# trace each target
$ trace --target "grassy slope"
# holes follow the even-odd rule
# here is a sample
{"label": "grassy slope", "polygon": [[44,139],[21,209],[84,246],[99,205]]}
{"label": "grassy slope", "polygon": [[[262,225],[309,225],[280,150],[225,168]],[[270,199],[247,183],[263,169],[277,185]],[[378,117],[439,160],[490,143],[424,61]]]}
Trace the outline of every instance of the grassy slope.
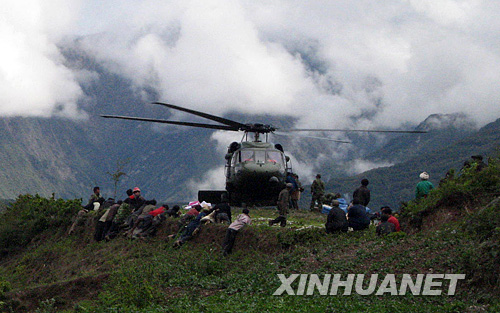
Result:
{"label": "grassy slope", "polygon": [[[490,235],[480,240],[469,231],[464,231],[463,221],[482,221],[474,218],[485,212],[481,208],[495,193],[485,192],[480,199],[464,198],[462,205],[436,207],[434,200],[408,206],[404,217],[409,222],[415,216],[424,216],[423,226],[418,230],[405,226],[409,235],[399,235],[383,238],[375,237],[373,228],[368,231],[326,236],[320,227],[326,216],[307,212],[295,212],[290,215],[291,226],[284,229],[266,226],[266,220],[276,214],[271,210],[251,210],[255,223],[243,231],[237,239],[234,255],[223,258],[219,248],[226,229],[223,225],[207,225],[198,236],[176,251],[166,237],[175,230],[175,221],[169,220],[156,237],[148,241],[130,241],[122,237],[110,242],[93,243],[90,229],[92,218],[78,229],[76,234],[69,237],[65,235],[67,224],[52,228],[36,236],[23,251],[4,255],[0,262],[0,282],[11,287],[4,300],[21,310],[48,312],[52,310],[74,312],[182,312],[189,311],[212,312],[277,312],[332,312],[357,311],[380,312],[477,312],[498,310],[499,282],[482,272],[476,261],[483,259],[485,268],[494,262],[498,247],[485,251],[485,244],[491,244]],[[467,280],[459,283],[456,296],[357,296],[319,296],[271,296],[280,285],[277,274],[289,275],[293,273],[342,274],[384,274],[453,273],[467,273]],[[499,205],[494,208],[498,213]]]}

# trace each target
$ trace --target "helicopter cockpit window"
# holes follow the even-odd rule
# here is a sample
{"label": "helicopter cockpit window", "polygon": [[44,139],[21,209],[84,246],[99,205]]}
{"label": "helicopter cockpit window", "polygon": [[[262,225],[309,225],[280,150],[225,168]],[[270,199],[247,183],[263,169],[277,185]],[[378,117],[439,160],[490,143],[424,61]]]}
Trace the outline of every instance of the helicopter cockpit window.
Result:
{"label": "helicopter cockpit window", "polygon": [[254,151],[250,150],[242,150],[240,153],[240,162],[253,162],[255,161],[254,156]]}
{"label": "helicopter cockpit window", "polygon": [[280,165],[282,165],[284,164],[282,155],[280,152],[276,151],[269,151],[265,152],[267,153],[266,163],[272,163]]}
{"label": "helicopter cockpit window", "polygon": [[265,151],[257,150],[255,152],[255,157],[256,163],[262,163],[262,164],[266,163],[266,153]]}

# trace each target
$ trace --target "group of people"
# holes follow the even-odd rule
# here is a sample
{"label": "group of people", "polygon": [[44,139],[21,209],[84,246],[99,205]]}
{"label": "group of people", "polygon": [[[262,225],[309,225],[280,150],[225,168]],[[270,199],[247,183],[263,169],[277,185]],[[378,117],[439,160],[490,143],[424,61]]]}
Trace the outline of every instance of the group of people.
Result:
{"label": "group of people", "polygon": [[327,233],[346,232],[350,229],[354,231],[364,230],[368,228],[372,221],[380,217],[380,224],[377,225],[376,232],[379,235],[385,235],[394,232],[398,232],[401,230],[399,222],[392,214],[392,209],[387,206],[382,207],[380,213],[373,214],[368,207],[371,196],[370,190],[368,188],[369,182],[366,178],[361,180],[361,184],[353,193],[353,199],[346,209],[340,208],[340,201],[346,202],[338,193],[330,202],[331,208],[328,214],[325,226]]}
{"label": "group of people", "polygon": [[93,192],[87,204],[78,212],[76,217],[67,234],[72,234],[75,230],[76,226],[84,220],[86,216],[93,216],[97,221],[94,232],[94,239],[97,241],[113,239],[121,233],[131,238],[139,238],[155,235],[159,225],[169,216],[179,216],[180,206],[174,206],[171,210],[167,204],[157,207],[156,199],[146,200],[141,194],[141,190],[137,187],[126,191],[127,197],[123,200],[116,201],[112,197],[105,200],[100,193],[100,187],[94,187]]}
{"label": "group of people", "polygon": [[297,174],[296,173],[288,172],[286,178],[286,183],[290,183],[291,185],[291,189],[289,190],[290,198],[290,202],[289,207],[292,209],[298,210],[299,208],[299,202],[301,194],[304,190]]}
{"label": "group of people", "polygon": [[127,190],[127,198],[116,202],[113,198],[103,199],[99,187],[94,187],[93,192],[87,204],[80,209],[76,217],[67,234],[72,234],[75,230],[76,226],[89,216],[94,217],[97,221],[94,232],[95,241],[110,240],[117,237],[120,233],[129,238],[142,238],[155,235],[159,227],[168,217],[179,218],[177,232],[168,238],[174,238],[174,247],[179,247],[198,233],[201,226],[207,223],[225,223],[229,224],[223,244],[224,255],[231,254],[238,232],[246,225],[251,223],[248,209],[243,209],[242,214],[239,214],[233,223],[231,208],[227,197],[224,193],[221,198],[221,202],[212,207],[209,203],[193,202],[186,214],[181,214],[178,204],[169,209],[168,203],[157,207],[156,199],[146,200],[141,194],[141,190],[137,187]]}
{"label": "group of people", "polygon": [[[330,205],[330,208],[325,226],[327,233],[346,232],[350,229],[354,231],[367,229],[372,221],[380,216],[381,222],[377,228],[377,234],[383,235],[393,231],[400,231],[400,226],[398,221],[392,214],[392,209],[386,206],[381,209],[381,214],[373,214],[368,207],[371,197],[371,193],[368,188],[369,182],[366,178],[361,180],[361,184],[353,193],[353,199],[349,206],[343,197],[339,194],[329,194],[325,196],[325,185],[321,179],[321,175],[317,174],[315,179],[311,186],[311,192],[312,196],[310,208],[311,211],[322,210],[324,202]],[[277,202],[278,215],[275,219],[269,220],[269,225],[272,226],[278,224],[282,227],[287,226],[287,217],[292,206],[291,195],[296,186],[291,182],[287,182],[285,187],[279,194]],[[387,223],[391,224],[388,227]]]}
{"label": "group of people", "polygon": [[238,232],[246,225],[252,224],[248,209],[244,208],[241,213],[236,217],[235,221],[232,221],[231,207],[226,194],[222,194],[221,198],[221,202],[212,207],[210,204],[203,202],[202,203],[194,202],[188,212],[181,217],[178,224],[178,232],[169,236],[169,237],[174,239],[173,247],[177,248],[181,246],[187,241],[194,237],[200,230],[202,226],[207,223],[225,223],[229,224],[222,246],[224,256],[231,254]]}
{"label": "group of people", "polygon": [[[141,194],[141,190],[137,187],[127,190],[127,198],[116,202],[111,198],[105,200],[100,193],[100,187],[94,187],[93,192],[88,202],[78,213],[68,233],[73,233],[77,224],[81,222],[86,214],[94,214],[98,220],[95,228],[94,237],[97,241],[114,239],[121,232],[126,236],[133,238],[152,236],[156,234],[159,225],[168,217],[179,217],[177,233],[169,236],[174,239],[173,247],[179,247],[198,233],[202,225],[206,223],[225,223],[229,224],[223,243],[224,256],[231,253],[238,233],[245,225],[252,224],[248,209],[243,209],[233,223],[230,205],[227,196],[223,194],[220,202],[214,206],[204,203],[194,203],[186,213],[181,216],[180,207],[176,205],[171,210],[167,204],[157,207],[156,200],[146,200]],[[384,206],[375,215],[368,207],[371,196],[368,179],[362,179],[361,184],[353,193],[350,205],[339,193],[325,195],[325,185],[321,178],[321,174],[317,174],[311,186],[311,198],[310,211],[324,211],[325,207],[329,208],[325,227],[327,233],[346,232],[350,229],[356,231],[367,229],[372,221],[379,221],[375,231],[380,236],[401,230],[399,222],[389,206]],[[298,209],[298,202],[303,189],[297,175],[293,173],[288,173],[285,187],[279,194],[277,202],[278,217],[269,221],[269,225],[279,224],[282,228],[287,225],[287,219],[290,209]],[[427,197],[434,188],[426,171],[419,174],[420,180],[415,189],[415,196],[417,200]],[[482,158],[477,156],[472,160],[480,165],[476,166],[481,170],[487,166],[482,162]]]}

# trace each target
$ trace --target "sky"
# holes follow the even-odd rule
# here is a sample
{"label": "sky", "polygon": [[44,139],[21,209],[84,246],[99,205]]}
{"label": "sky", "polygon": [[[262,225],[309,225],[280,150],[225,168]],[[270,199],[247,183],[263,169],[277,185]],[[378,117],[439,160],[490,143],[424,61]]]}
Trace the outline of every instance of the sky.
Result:
{"label": "sky", "polygon": [[109,69],[131,79],[138,90],[152,87],[163,101],[220,114],[231,112],[288,115],[297,119],[297,127],[351,127],[359,125],[390,128],[421,121],[431,114],[465,112],[482,125],[500,117],[500,39],[500,4],[496,1],[469,0],[325,1],[194,0],[188,1],[122,0],[118,1],[70,0],[5,0],[0,15],[0,102],[2,115],[86,117],[81,105],[87,100],[82,87],[93,75],[68,68],[60,48],[78,36],[81,47]]}
{"label": "sky", "polygon": [[481,126],[500,117],[500,3],[495,0],[396,0],[373,1],[323,0],[300,1],[294,0],[184,0],[180,1],[138,0],[3,0],[0,15],[0,116],[59,116],[84,120],[88,115],[83,104],[93,95],[86,95],[81,87],[96,77],[95,73],[69,68],[61,51],[64,46],[75,44],[109,70],[131,80],[137,90],[155,90],[161,101],[221,115],[229,113],[262,114],[293,117],[296,122],[295,126],[309,128],[392,128],[418,124],[431,114],[464,112],[470,116]]}

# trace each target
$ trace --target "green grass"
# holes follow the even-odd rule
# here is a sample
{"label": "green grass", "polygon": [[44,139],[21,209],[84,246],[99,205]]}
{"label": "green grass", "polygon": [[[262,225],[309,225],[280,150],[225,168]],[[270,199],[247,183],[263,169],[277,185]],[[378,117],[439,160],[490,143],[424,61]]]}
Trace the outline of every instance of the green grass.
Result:
{"label": "green grass", "polygon": [[[484,210],[472,209],[467,215],[460,207],[454,211],[459,217],[453,218],[443,213],[438,206],[432,209],[434,215],[426,215],[424,221],[430,222],[435,218],[445,218],[440,224],[417,232],[409,228],[407,233],[393,234],[383,238],[377,237],[373,226],[366,231],[327,235],[324,230],[326,215],[309,212],[291,212],[288,227],[268,226],[267,221],[277,216],[276,210],[264,209],[251,209],[253,224],[238,234],[233,254],[223,258],[220,247],[227,225],[205,225],[199,235],[179,249],[174,249],[167,236],[174,231],[176,221],[169,219],[155,238],[145,241],[139,240],[133,241],[120,237],[109,242],[93,242],[91,226],[96,217],[91,217],[70,236],[64,234],[71,223],[71,216],[77,209],[70,209],[74,203],[52,199],[44,200],[37,197],[22,197],[12,206],[24,216],[20,222],[15,219],[16,213],[9,209],[0,224],[0,238],[7,240],[9,234],[22,239],[20,247],[12,244],[5,248],[0,263],[0,307],[3,311],[72,312],[184,312],[188,311],[209,312],[412,312],[494,312],[499,310],[498,248],[498,214],[500,206],[496,204]],[[382,276],[393,274],[400,278],[402,274],[453,273],[465,273],[467,278],[459,283],[456,295],[424,296],[394,296],[327,295],[273,296],[274,292],[281,284],[277,274],[291,275],[296,273],[301,274],[378,274]],[[428,210],[429,206],[410,204],[407,215]],[[32,207],[40,205],[50,206],[51,218]],[[29,225],[30,239],[23,235]],[[428,199],[434,203],[438,203],[440,199]],[[233,215],[240,214],[235,208]]]}

